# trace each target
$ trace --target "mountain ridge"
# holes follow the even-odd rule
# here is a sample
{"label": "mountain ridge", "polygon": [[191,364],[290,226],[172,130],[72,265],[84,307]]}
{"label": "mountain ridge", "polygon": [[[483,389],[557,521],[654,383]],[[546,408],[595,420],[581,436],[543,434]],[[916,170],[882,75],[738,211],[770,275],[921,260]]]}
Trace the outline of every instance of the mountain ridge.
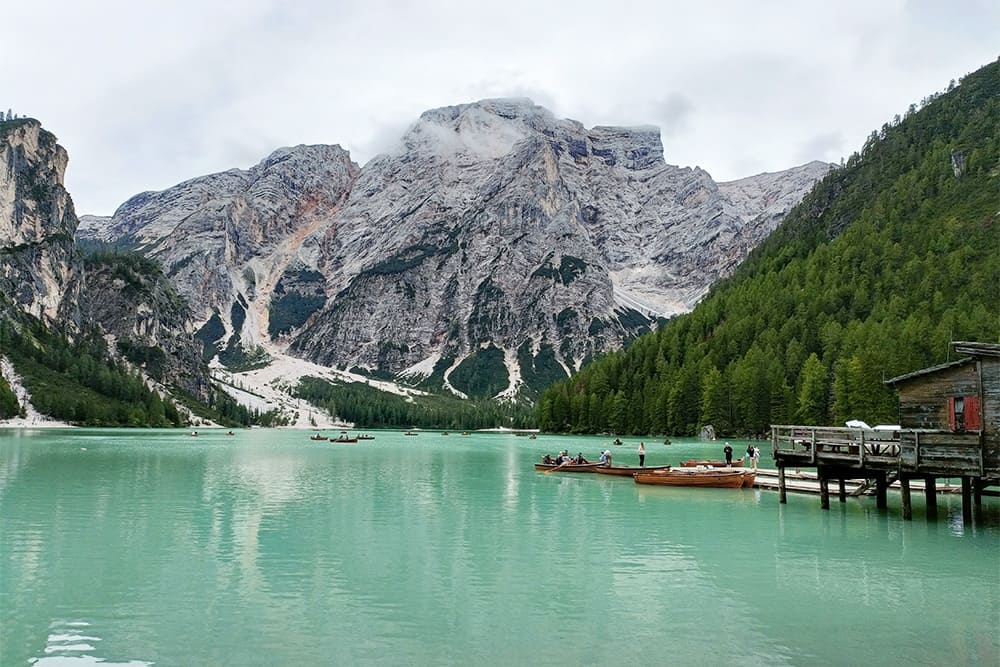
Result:
{"label": "mountain ridge", "polygon": [[[124,203],[110,220],[85,217],[79,238],[126,244],[162,262],[166,274],[189,297],[201,323],[217,317],[228,338],[248,349],[268,348],[344,369],[364,369],[371,374],[411,374],[435,367],[439,383],[461,393],[447,378],[479,350],[501,349],[504,362],[490,371],[507,375],[507,394],[517,393],[517,377],[530,376],[525,361],[559,366],[565,373],[655,327],[657,319],[685,311],[703,295],[711,282],[728,273],[775,225],[787,205],[799,198],[828,167],[814,162],[770,178],[771,191],[750,178],[735,186],[716,184],[704,170],[666,165],[658,131],[651,127],[585,127],[523,99],[494,99],[428,110],[405,133],[396,148],[358,167],[340,147],[291,147],[279,149],[252,168],[194,178],[158,193],[142,193]],[[272,176],[264,190],[232,185],[256,169]]]}

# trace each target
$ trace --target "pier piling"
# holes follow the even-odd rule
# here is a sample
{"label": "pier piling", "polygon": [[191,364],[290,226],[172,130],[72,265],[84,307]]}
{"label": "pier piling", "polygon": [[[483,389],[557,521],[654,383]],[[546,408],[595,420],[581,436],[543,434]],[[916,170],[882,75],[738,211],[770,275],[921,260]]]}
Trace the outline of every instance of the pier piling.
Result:
{"label": "pier piling", "polygon": [[901,492],[902,508],[902,516],[903,520],[908,521],[912,520],[912,509],[910,483],[910,478],[904,475],[899,478]]}
{"label": "pier piling", "polygon": [[937,503],[936,478],[930,476],[925,478],[925,497],[927,516],[929,520],[937,519]]}

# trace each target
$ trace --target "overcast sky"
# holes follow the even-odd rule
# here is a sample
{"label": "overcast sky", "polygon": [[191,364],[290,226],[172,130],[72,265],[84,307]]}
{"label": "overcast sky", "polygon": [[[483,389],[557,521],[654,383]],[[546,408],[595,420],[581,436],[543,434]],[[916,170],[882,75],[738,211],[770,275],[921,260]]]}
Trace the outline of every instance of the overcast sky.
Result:
{"label": "overcast sky", "polygon": [[995,0],[651,1],[438,0],[385,2],[376,0],[241,0],[227,3],[208,0],[34,0],[5,3],[0,18],[0,108],[40,119],[70,153],[67,183],[79,213],[109,214],[130,196],[145,190],[160,190],[194,176],[255,164],[278,146],[338,142],[361,164],[392,145],[423,110],[491,97],[528,96],[560,117],[573,118],[587,125],[659,125],[668,163],[705,168],[718,181],[788,168],[815,159],[837,162],[859,148],[868,134],[914,103],[1000,56],[1000,3]]}

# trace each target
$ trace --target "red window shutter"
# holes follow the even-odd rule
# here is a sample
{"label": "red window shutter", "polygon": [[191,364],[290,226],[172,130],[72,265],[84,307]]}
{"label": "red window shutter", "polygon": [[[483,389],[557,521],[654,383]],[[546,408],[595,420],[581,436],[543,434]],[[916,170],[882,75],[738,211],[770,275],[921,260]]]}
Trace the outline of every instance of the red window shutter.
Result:
{"label": "red window shutter", "polygon": [[965,397],[965,422],[967,430],[982,430],[982,422],[979,397],[975,396]]}
{"label": "red window shutter", "polygon": [[950,430],[954,431],[956,427],[955,412],[955,397],[949,397],[947,410]]}

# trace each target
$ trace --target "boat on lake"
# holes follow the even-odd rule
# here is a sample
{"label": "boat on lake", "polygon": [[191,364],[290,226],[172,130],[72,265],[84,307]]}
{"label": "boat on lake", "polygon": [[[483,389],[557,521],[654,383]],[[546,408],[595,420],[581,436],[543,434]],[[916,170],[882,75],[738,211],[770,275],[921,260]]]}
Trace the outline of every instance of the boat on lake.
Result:
{"label": "boat on lake", "polygon": [[317,441],[327,441],[329,437],[325,436],[323,436],[316,434],[318,435],[310,436],[310,440]]}
{"label": "boat on lake", "polygon": [[570,463],[556,464],[534,463],[535,471],[554,471],[558,469],[559,472],[584,473],[591,473],[595,472],[597,468],[601,467],[605,464],[599,462],[578,464],[569,462]]}
{"label": "boat on lake", "polygon": [[670,470],[672,466],[649,466],[645,467],[629,466],[612,466],[601,466],[594,470],[600,474],[619,476],[632,477],[635,473],[644,472],[649,472]]}
{"label": "boat on lake", "polygon": [[366,435],[358,435],[357,438],[359,440],[374,440],[376,436]]}
{"label": "boat on lake", "polygon": [[344,436],[340,436],[340,437],[330,440],[331,443],[357,443],[359,438],[352,438]]}
{"label": "boat on lake", "polygon": [[724,460],[697,460],[691,459],[681,462],[679,466],[688,468],[701,467],[721,468],[732,467],[743,467],[744,462],[744,458],[736,459],[728,466]]}
{"label": "boat on lake", "polygon": [[682,468],[659,472],[635,473],[633,478],[637,484],[642,484],[672,486],[694,486],[720,488],[740,488],[744,486],[745,476],[743,470],[687,469]]}

